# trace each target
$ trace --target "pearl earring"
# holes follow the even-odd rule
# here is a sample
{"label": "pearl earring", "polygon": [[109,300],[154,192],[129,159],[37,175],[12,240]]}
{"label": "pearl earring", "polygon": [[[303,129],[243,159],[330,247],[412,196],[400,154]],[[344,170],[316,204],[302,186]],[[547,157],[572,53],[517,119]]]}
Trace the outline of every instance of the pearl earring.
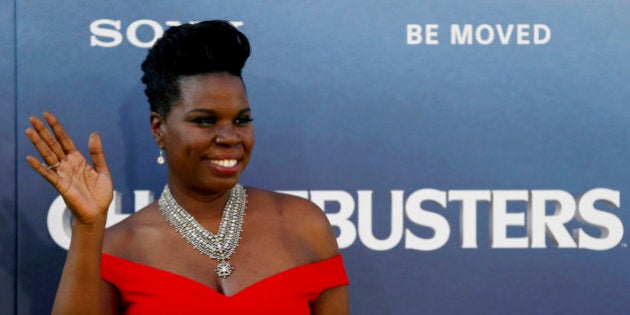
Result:
{"label": "pearl earring", "polygon": [[165,160],[164,156],[163,151],[164,150],[160,149],[158,158],[157,159],[157,163],[161,165],[164,164]]}

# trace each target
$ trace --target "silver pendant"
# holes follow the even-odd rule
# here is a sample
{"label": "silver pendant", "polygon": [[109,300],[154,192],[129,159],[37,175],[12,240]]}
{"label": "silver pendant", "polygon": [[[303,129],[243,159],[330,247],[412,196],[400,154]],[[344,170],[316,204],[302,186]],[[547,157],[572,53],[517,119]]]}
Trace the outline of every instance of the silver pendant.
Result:
{"label": "silver pendant", "polygon": [[217,273],[219,277],[224,278],[228,277],[231,274],[234,269],[230,263],[225,261],[221,261],[217,266],[215,269],[216,274]]}

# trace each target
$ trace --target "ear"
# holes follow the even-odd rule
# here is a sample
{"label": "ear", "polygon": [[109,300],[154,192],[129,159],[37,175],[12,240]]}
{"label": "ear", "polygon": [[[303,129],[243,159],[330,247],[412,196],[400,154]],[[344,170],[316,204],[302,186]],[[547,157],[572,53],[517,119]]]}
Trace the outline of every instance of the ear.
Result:
{"label": "ear", "polygon": [[166,120],[162,116],[156,112],[151,112],[150,117],[151,131],[158,146],[163,149],[166,124]]}

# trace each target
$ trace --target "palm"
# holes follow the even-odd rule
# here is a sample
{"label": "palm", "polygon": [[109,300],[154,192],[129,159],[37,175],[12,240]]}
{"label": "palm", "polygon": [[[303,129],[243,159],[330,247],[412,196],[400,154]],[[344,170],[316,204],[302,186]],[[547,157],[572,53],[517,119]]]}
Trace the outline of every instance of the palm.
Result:
{"label": "palm", "polygon": [[105,215],[108,207],[112,199],[113,191],[113,184],[111,178],[108,173],[99,173],[87,163],[86,159],[77,150],[65,156],[69,167],[69,172],[65,172],[65,168],[58,171],[58,180],[53,184],[63,197],[67,205],[73,212],[77,220],[88,222],[101,215]]}
{"label": "palm", "polygon": [[54,135],[50,132],[38,118],[31,117],[32,128],[27,129],[27,135],[38,151],[48,166],[41,163],[35,158],[31,156],[27,157],[29,164],[58,190],[77,220],[84,223],[92,222],[97,219],[106,217],[107,210],[113,195],[113,185],[103,152],[100,137],[95,133],[90,136],[88,145],[93,166],[89,164],[85,157],[76,149],[72,141],[66,134],[62,126],[52,114],[45,114],[44,117],[49,124]]}

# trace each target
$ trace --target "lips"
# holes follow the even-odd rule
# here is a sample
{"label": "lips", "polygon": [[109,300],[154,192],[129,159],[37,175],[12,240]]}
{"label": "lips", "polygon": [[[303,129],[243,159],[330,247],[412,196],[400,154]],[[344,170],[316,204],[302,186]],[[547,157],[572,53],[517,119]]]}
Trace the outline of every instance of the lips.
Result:
{"label": "lips", "polygon": [[227,157],[214,157],[205,159],[209,166],[215,174],[222,176],[233,176],[239,173],[240,167],[240,157],[232,156]]}

